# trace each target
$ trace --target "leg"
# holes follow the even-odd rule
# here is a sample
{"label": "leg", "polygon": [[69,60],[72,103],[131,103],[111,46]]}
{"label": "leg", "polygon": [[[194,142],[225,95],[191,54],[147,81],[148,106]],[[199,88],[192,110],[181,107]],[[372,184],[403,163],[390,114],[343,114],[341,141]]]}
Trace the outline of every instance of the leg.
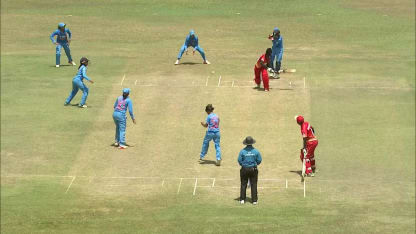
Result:
{"label": "leg", "polygon": [[60,44],[56,46],[56,65],[60,65],[61,48],[62,47]]}
{"label": "leg", "polygon": [[74,80],[72,83],[72,90],[69,95],[65,102],[65,104],[69,104],[75,96],[77,93],[79,89],[79,88],[76,82]]}
{"label": "leg", "polygon": [[202,48],[198,46],[196,46],[195,49],[196,50],[200,53],[202,58],[203,58],[204,61],[206,61],[205,54]]}
{"label": "leg", "polygon": [[81,101],[79,105],[81,106],[85,104],[88,96],[89,90],[89,88],[81,81],[80,80],[81,85],[80,83],[81,88],[80,89],[82,90],[83,94]]}
{"label": "leg", "polygon": [[277,56],[276,69],[276,71],[279,71],[281,68],[281,63],[283,55],[283,49],[282,49],[278,52]]}
{"label": "leg", "polygon": [[120,143],[120,121],[118,119],[117,113],[113,113],[113,119],[116,126],[115,138],[115,142]]}
{"label": "leg", "polygon": [[311,168],[313,172],[314,172],[316,168],[314,156],[314,152],[318,144],[318,143],[317,139],[316,141],[311,141],[307,142],[307,148],[308,156],[310,160],[311,164]]}
{"label": "leg", "polygon": [[259,69],[255,67],[254,70],[255,77],[254,80],[258,87],[259,87],[261,82],[260,75],[260,69]]}
{"label": "leg", "polygon": [[119,136],[120,142],[119,140],[120,145],[124,145],[125,147],[126,143],[125,137],[126,125],[126,117],[124,116],[120,116],[121,118],[119,120]]}
{"label": "leg", "polygon": [[248,177],[246,173],[246,169],[242,168],[240,170],[240,179],[241,183],[240,192],[240,201],[246,199],[246,190],[248,181]]}
{"label": "leg", "polygon": [[180,60],[183,54],[187,48],[184,44],[181,48],[177,57],[178,60]]}
{"label": "leg", "polygon": [[257,187],[258,175],[258,171],[256,167],[253,172],[252,170],[250,177],[251,187],[251,192],[252,202],[256,202],[258,201],[257,192]]}
{"label": "leg", "polygon": [[210,142],[212,138],[213,138],[211,133],[207,132],[206,133],[206,134],[204,138],[201,152],[200,157],[202,159],[204,158],[208,150],[209,144],[209,140]]}
{"label": "leg", "polygon": [[220,133],[218,132],[216,133],[215,134],[213,140],[214,140],[216,152],[216,158],[217,160],[221,160],[221,156],[220,141]]}
{"label": "leg", "polygon": [[275,64],[276,60],[277,50],[278,49],[272,48],[272,52],[270,60],[271,68],[276,71],[275,67],[276,68]]}
{"label": "leg", "polygon": [[264,89],[265,91],[269,91],[269,81],[268,74],[266,69],[262,69],[261,72],[262,77],[263,81]]}
{"label": "leg", "polygon": [[68,59],[68,62],[72,63],[71,62],[73,61],[71,55],[69,45],[65,43],[65,44],[62,45],[65,51],[66,55]]}

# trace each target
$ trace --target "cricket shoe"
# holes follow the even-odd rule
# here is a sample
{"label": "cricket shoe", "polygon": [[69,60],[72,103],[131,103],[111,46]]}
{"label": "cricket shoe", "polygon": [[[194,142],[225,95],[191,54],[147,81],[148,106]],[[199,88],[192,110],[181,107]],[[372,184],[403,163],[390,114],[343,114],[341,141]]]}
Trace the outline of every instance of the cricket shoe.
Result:
{"label": "cricket shoe", "polygon": [[252,203],[253,205],[257,205],[259,203],[257,201]]}
{"label": "cricket shoe", "polygon": [[79,108],[87,108],[87,105],[83,104],[85,105],[78,105]]}
{"label": "cricket shoe", "polygon": [[315,177],[315,174],[314,173],[311,173],[307,174],[307,177]]}
{"label": "cricket shoe", "polygon": [[244,204],[246,202],[244,200],[240,200],[240,204]]}
{"label": "cricket shoe", "polygon": [[274,73],[273,76],[274,79],[280,79],[280,77],[278,73]]}
{"label": "cricket shoe", "polygon": [[117,143],[116,141],[115,144],[114,142],[112,146],[118,147],[119,145],[118,141]]}
{"label": "cricket shoe", "polygon": [[69,62],[67,62],[73,66],[76,66],[76,63],[73,61]]}
{"label": "cricket shoe", "polygon": [[179,65],[179,60],[175,60],[177,61],[173,64],[175,65]]}
{"label": "cricket shoe", "polygon": [[221,158],[220,160],[216,160],[216,166],[220,166],[221,164]]}
{"label": "cricket shoe", "polygon": [[260,84],[257,84],[256,87],[258,90],[260,88]]}
{"label": "cricket shoe", "polygon": [[69,103],[64,103],[64,106],[69,106],[71,104]]}
{"label": "cricket shoe", "polygon": [[206,60],[202,63],[205,64],[212,64],[207,60]]}
{"label": "cricket shoe", "polygon": [[119,149],[127,149],[128,147],[129,146],[123,145],[120,144],[119,147]]}
{"label": "cricket shoe", "polygon": [[56,68],[59,68],[60,66],[61,65],[56,65]]}

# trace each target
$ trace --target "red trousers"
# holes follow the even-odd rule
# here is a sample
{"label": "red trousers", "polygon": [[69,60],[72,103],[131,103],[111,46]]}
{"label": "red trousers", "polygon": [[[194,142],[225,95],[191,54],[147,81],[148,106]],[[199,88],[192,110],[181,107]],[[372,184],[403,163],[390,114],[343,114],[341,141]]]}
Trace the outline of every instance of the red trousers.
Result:
{"label": "red trousers", "polygon": [[318,144],[318,140],[313,140],[315,141],[307,141],[306,144],[307,155],[304,158],[303,149],[301,149],[301,151],[300,158],[303,163],[303,159],[305,158],[306,174],[308,174],[312,172],[312,169],[315,169],[316,165],[315,167],[314,151]]}
{"label": "red trousers", "polygon": [[254,80],[257,85],[260,85],[261,81],[260,76],[261,74],[262,78],[264,87],[265,90],[269,90],[269,80],[268,76],[267,69],[263,68],[257,68],[255,65],[254,70],[255,78]]}

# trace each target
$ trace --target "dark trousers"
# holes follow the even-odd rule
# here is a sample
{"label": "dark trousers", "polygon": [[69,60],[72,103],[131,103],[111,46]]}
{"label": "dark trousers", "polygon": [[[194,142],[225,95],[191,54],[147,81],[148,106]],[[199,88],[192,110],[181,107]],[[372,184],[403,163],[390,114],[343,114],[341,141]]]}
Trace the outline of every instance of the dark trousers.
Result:
{"label": "dark trousers", "polygon": [[246,198],[246,192],[248,180],[250,180],[251,186],[251,194],[252,202],[257,202],[258,199],[257,194],[257,190],[258,172],[257,167],[252,167],[246,168],[242,167],[240,170],[241,189],[240,190],[240,200],[245,200]]}

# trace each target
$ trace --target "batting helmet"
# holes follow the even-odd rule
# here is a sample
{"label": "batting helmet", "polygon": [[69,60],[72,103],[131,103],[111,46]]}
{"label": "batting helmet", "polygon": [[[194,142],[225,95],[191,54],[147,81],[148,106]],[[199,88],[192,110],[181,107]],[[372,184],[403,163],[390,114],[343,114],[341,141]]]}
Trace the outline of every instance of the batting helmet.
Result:
{"label": "batting helmet", "polygon": [[275,33],[280,33],[280,31],[278,27],[275,27],[273,31]]}
{"label": "batting helmet", "polygon": [[304,117],[302,116],[295,116],[295,118],[298,124],[302,124],[304,121]]}

